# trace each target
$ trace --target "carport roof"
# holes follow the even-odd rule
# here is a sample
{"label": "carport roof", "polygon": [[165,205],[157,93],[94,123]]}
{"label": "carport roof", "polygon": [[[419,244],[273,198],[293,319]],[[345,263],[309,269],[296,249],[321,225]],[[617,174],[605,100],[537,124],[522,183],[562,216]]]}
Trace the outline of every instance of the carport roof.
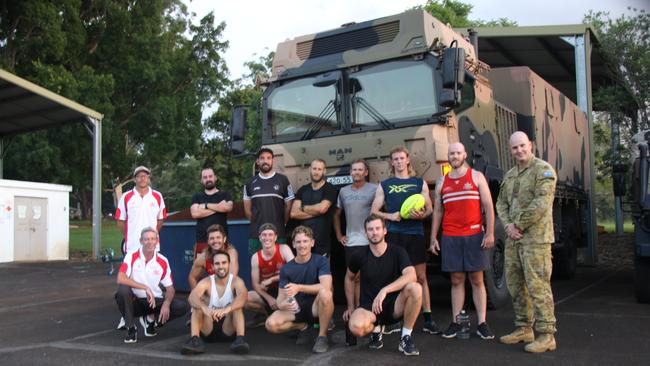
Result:
{"label": "carport roof", "polygon": [[[577,98],[576,73],[576,63],[575,46],[567,41],[578,36],[584,36],[588,45],[587,51],[591,54],[590,60],[592,90],[596,90],[601,87],[618,83],[615,77],[616,71],[603,58],[597,33],[591,26],[583,24],[566,25],[503,27],[480,27],[474,29],[478,32],[479,54],[479,59],[493,68],[517,66],[527,66],[558,89],[575,103]],[[455,29],[463,34],[467,35],[467,29]],[[593,104],[593,109],[600,110],[599,106]]]}
{"label": "carport roof", "polygon": [[0,137],[9,136],[24,132],[70,123],[85,121],[88,116],[99,121],[103,118],[102,114],[10,73],[0,68]]}

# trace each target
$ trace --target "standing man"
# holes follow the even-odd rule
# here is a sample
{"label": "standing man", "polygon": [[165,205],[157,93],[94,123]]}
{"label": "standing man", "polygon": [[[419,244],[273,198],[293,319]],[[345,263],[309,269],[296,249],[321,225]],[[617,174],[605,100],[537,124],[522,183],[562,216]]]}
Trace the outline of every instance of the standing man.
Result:
{"label": "standing man", "polygon": [[212,258],[215,274],[205,278],[193,289],[189,296],[189,302],[192,307],[191,328],[191,336],[181,350],[182,354],[191,355],[205,352],[203,340],[209,342],[232,341],[230,348],[233,353],[248,353],[250,347],[244,338],[245,328],[243,308],[247,300],[247,291],[242,279],[229,271],[230,257],[226,251],[217,251]]}
{"label": "standing man", "polygon": [[[350,173],[353,183],[342,188],[339,193],[338,198],[337,207],[334,214],[334,228],[338,241],[345,247],[345,254],[346,264],[349,265],[351,258],[355,252],[366,252],[369,242],[365,232],[364,221],[370,214],[377,187],[377,184],[365,182],[368,175],[368,166],[364,159],[358,159],[351,164]],[[360,276],[357,274],[354,279],[354,302],[355,308],[359,306],[360,286]],[[346,227],[346,232],[344,236],[341,229],[341,213],[345,211]]]}
{"label": "standing man", "polygon": [[135,187],[121,196],[115,215],[118,227],[123,231],[124,239],[124,243],[122,249],[123,254],[139,249],[140,245],[139,235],[142,230],[146,227],[156,228],[159,233],[163,222],[167,215],[165,204],[161,193],[155,190],[150,187],[150,170],[144,166],[138,166],[134,171]]}
{"label": "standing man", "polygon": [[[415,346],[412,340],[411,334],[421,307],[422,297],[422,288],[416,280],[415,268],[410,264],[407,252],[401,247],[394,245],[388,245],[385,240],[387,232],[383,219],[375,215],[370,215],[365,221],[365,229],[370,245],[364,247],[364,252],[356,252],[351,258],[345,278],[345,290],[347,302],[347,308],[343,315],[344,320],[348,321],[349,330],[356,336],[363,336],[372,332],[369,347],[375,349],[383,348],[382,334],[376,326],[392,324],[404,319],[398,350],[408,356],[419,355],[419,351]],[[354,307],[354,276],[359,273],[361,277],[361,288],[360,307]]]}
{"label": "standing man", "polygon": [[332,290],[332,278],[327,258],[311,252],[314,245],[313,233],[309,227],[299,226],[293,230],[293,245],[296,251],[296,257],[282,267],[280,272],[279,293],[277,300],[278,309],[266,320],[266,329],[272,333],[282,333],[292,330],[301,330],[296,344],[305,344],[311,341],[309,329],[317,317],[320,326],[318,335],[312,349],[313,353],[322,353],[327,351],[329,347],[327,336],[328,326],[333,314],[334,308]]}
{"label": "standing man", "polygon": [[316,159],[311,162],[310,169],[310,175],[311,183],[303,185],[298,191],[291,210],[291,218],[299,221],[300,224],[311,228],[314,234],[315,245],[312,251],[329,258],[331,247],[331,234],[333,210],[333,205],[337,199],[337,191],[333,185],[325,181],[326,167],[325,161],[321,159]]}
{"label": "standing man", "polygon": [[266,317],[278,309],[276,301],[278,294],[278,286],[281,268],[295,257],[287,244],[276,244],[277,236],[277,230],[273,224],[265,223],[259,229],[259,239],[262,245],[262,249],[254,254],[251,258],[251,282],[253,290],[248,292],[248,300],[245,308],[266,316],[256,316],[252,321],[251,326],[256,326],[264,324]]}
{"label": "standing man", "polygon": [[[141,248],[130,252],[126,254],[117,276],[118,291],[114,296],[127,328],[127,335],[124,340],[125,343],[137,343],[137,329],[133,319],[138,316],[144,328],[144,336],[152,337],[157,335],[153,321],[148,321],[146,315],[153,314],[155,319],[159,324],[163,324],[170,320],[184,315],[188,310],[187,304],[180,300],[174,299],[175,291],[173,284],[170,266],[168,260],[155,250],[158,242],[158,235],[156,229],[149,227],[142,229],[140,238]],[[161,285],[165,288],[164,299]]]}
{"label": "standing man", "polygon": [[[553,295],[550,284],[552,269],[551,244],[554,240],[552,208],[555,194],[556,174],[550,164],[534,156],[532,150],[532,144],[525,132],[517,131],[510,138],[511,153],[517,164],[507,172],[501,185],[496,207],[498,215],[504,224],[506,233],[505,268],[508,289],[512,298],[515,315],[515,331],[500,338],[500,342],[505,344],[528,343],[525,347],[526,352],[540,353],[557,349],[554,334],[556,330]],[[534,338],[533,325],[538,336]]]}
{"label": "standing man", "polygon": [[[417,178],[410,164],[409,151],[404,147],[395,147],[390,154],[393,177],[386,179],[378,186],[372,208],[372,213],[388,221],[388,226],[386,240],[390,245],[397,245],[403,247],[407,252],[416,272],[418,282],[422,288],[422,306],[424,322],[422,331],[431,334],[436,334],[440,332],[431,315],[430,297],[425,265],[427,248],[424,232],[423,220],[433,212],[428,186],[421,178]],[[425,207],[420,211],[411,210],[409,219],[401,218],[400,210],[403,203],[410,195],[421,193],[425,199]],[[380,211],[384,206],[386,212]]]}
{"label": "standing man", "polygon": [[274,152],[268,148],[261,148],[257,155],[256,164],[260,171],[244,186],[243,203],[246,217],[250,220],[249,249],[249,256],[261,249],[261,245],[258,239],[258,228],[265,223],[273,223],[278,231],[278,242],[286,244],[285,227],[290,215],[292,201],[294,197],[293,189],[287,177],[273,170]]}
{"label": "standing man", "polygon": [[[466,273],[468,273],[472,289],[472,293],[478,319],[477,335],[484,339],[493,339],[494,335],[486,323],[487,296],[483,279],[483,271],[489,268],[489,249],[494,246],[494,209],[488,184],[483,174],[468,167],[465,163],[467,155],[464,147],[460,142],[449,145],[448,158],[452,169],[446,176],[442,176],[436,184],[433,217],[431,231],[431,250],[436,256],[442,250],[441,271],[450,272],[451,284],[452,320],[447,330],[442,333],[443,338],[453,338],[462,327],[455,321],[464,306]],[[485,233],[483,231],[483,223],[481,207],[485,213],[487,223]],[[437,238],[442,223],[442,237],[440,246]]]}
{"label": "standing man", "polygon": [[205,191],[196,193],[192,199],[192,204],[190,209],[192,218],[197,219],[196,228],[196,241],[194,253],[194,258],[207,247],[207,228],[214,224],[218,224],[225,228],[227,234],[227,215],[233,208],[233,202],[230,193],[219,190],[216,186],[217,179],[212,168],[206,168],[201,171],[201,182]]}

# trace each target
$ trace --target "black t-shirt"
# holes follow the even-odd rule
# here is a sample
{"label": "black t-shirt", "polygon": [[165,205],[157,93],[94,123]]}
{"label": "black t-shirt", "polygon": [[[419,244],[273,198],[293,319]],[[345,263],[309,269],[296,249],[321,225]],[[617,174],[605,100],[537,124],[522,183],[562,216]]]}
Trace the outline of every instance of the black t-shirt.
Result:
{"label": "black t-shirt", "polygon": [[[319,283],[320,281],[319,277],[325,275],[331,275],[331,273],[328,260],[323,256],[316,254],[312,254],[310,260],[305,263],[297,263],[294,259],[285,264],[280,271],[279,288],[283,288],[289,283],[311,285]],[[306,298],[315,297],[315,295],[309,295],[304,293],[300,293],[295,296],[297,300],[301,301]]]}
{"label": "black t-shirt", "polygon": [[273,223],[277,229],[278,238],[285,238],[285,203],[294,199],[293,189],[287,177],[279,173],[275,173],[269,177],[264,177],[257,174],[244,187],[244,191],[243,200],[251,200],[251,206],[252,214],[249,234],[249,238],[258,238],[259,235],[258,230],[261,225],[267,223]]}
{"label": "black t-shirt", "polygon": [[[227,213],[215,212],[213,214],[197,220],[196,227],[196,242],[207,242],[207,235],[206,231],[208,227],[214,224],[220,224],[228,233],[227,224]],[[209,195],[204,192],[200,192],[195,194],[192,199],[192,204],[198,204],[202,206],[206,203],[218,203],[222,201],[232,201],[232,198],[229,192],[219,190],[215,194]]]}
{"label": "black t-shirt", "polygon": [[301,201],[303,206],[307,206],[321,203],[324,199],[331,202],[331,206],[325,214],[313,218],[300,221],[300,224],[310,227],[314,233],[315,245],[312,251],[321,254],[329,254],[331,243],[331,233],[333,226],[333,214],[337,202],[338,192],[332,184],[326,182],[319,190],[313,190],[311,183],[305,185],[300,188],[296,195],[296,199]]}
{"label": "black t-shirt", "polygon": [[393,282],[402,275],[402,271],[407,267],[411,265],[407,252],[401,247],[388,244],[386,251],[379,257],[376,258],[368,246],[365,251],[359,251],[353,254],[348,265],[349,270],[355,274],[361,271],[360,286],[360,305],[366,305],[371,304],[381,289],[387,285]]}

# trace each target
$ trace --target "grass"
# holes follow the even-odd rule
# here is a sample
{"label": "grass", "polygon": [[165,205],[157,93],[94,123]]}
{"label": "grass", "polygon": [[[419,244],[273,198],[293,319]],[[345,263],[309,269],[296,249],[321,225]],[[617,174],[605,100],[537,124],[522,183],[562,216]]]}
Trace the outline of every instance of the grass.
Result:
{"label": "grass", "polygon": [[[70,245],[69,250],[71,254],[78,253],[85,255],[92,255],[92,226],[90,220],[70,220],[70,227],[69,231],[70,239]],[[102,220],[101,241],[101,248],[113,248],[115,252],[116,256],[121,256],[120,247],[122,238],[122,234],[119,229],[118,229],[114,220]]]}
{"label": "grass", "polygon": [[[606,232],[609,233],[615,233],[616,229],[615,222],[613,221],[598,221],[596,225],[603,226]],[[624,221],[623,225],[623,229],[624,233],[633,233],[634,231],[634,226],[632,222],[628,221]]]}

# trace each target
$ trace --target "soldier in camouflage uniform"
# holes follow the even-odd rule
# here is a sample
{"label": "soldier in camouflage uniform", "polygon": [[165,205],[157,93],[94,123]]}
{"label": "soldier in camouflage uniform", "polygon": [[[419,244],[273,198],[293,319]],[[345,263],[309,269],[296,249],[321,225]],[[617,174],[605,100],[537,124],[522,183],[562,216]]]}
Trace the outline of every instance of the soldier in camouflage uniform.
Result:
{"label": "soldier in camouflage uniform", "polygon": [[[496,206],[498,215],[504,224],[506,232],[505,267],[508,289],[512,297],[515,314],[515,331],[500,338],[500,342],[505,344],[528,343],[525,347],[525,351],[534,353],[556,350],[556,345],[554,337],[556,321],[554,314],[554,303],[550,283],[552,268],[551,244],[554,240],[552,210],[556,181],[556,173],[548,163],[534,156],[532,150],[532,144],[525,133],[519,131],[512,134],[510,141],[511,153],[518,164],[507,172],[502,183]],[[532,325],[539,335],[535,339]]]}

